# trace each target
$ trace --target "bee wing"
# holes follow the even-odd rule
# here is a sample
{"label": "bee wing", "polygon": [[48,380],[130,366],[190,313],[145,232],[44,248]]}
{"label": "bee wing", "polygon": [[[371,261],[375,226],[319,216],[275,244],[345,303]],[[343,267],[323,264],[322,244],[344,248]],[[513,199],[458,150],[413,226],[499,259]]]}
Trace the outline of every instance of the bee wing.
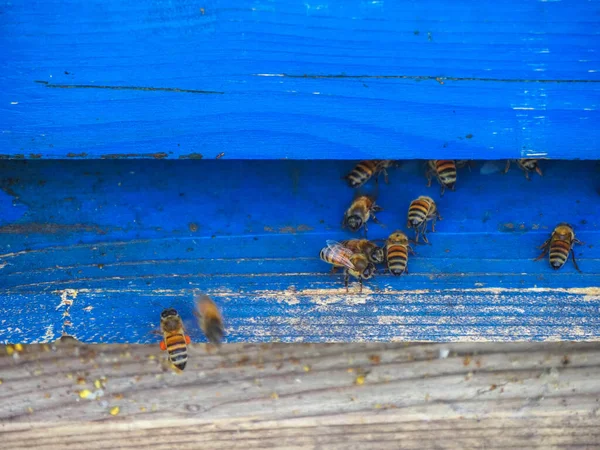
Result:
{"label": "bee wing", "polygon": [[333,253],[332,259],[338,264],[350,269],[355,269],[355,267],[350,258],[351,258],[354,252],[346,247],[342,244],[336,241],[330,240],[326,241],[327,246]]}

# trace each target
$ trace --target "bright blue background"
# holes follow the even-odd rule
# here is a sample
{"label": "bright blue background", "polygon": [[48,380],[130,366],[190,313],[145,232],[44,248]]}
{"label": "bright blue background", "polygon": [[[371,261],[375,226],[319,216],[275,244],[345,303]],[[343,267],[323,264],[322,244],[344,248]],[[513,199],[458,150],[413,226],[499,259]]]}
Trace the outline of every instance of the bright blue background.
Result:
{"label": "bright blue background", "polygon": [[[390,185],[380,184],[378,202],[385,210],[377,215],[386,227],[370,224],[369,238],[384,238],[396,228],[405,229],[407,205],[418,195],[430,195],[437,201],[443,219],[429,236],[432,246],[419,245],[409,263],[410,275],[397,277],[381,274],[367,282],[362,296],[354,283],[346,296],[341,275],[328,276],[329,267],[317,255],[327,239],[343,240],[354,236],[340,228],[341,218],[355,193],[339,178],[355,165],[350,161],[0,161],[0,342],[38,342],[56,339],[64,331],[85,342],[152,342],[158,339],[148,333],[157,326],[161,309],[172,306],[181,310],[194,340],[203,340],[192,316],[193,291],[200,290],[211,294],[225,314],[228,342],[253,341],[449,340],[468,339],[514,340],[591,339],[600,336],[600,221],[597,208],[600,197],[600,167],[597,162],[541,161],[544,177],[533,174],[529,183],[516,165],[504,176],[504,162],[481,162],[459,171],[457,189],[440,198],[438,184],[427,189],[422,161],[410,161],[390,172]],[[570,260],[560,271],[553,271],[546,260],[533,262],[556,223],[570,221],[584,245],[575,247],[582,274],[576,272]],[[75,300],[65,317],[61,297]],[[364,189],[374,191],[372,182]]]}
{"label": "bright blue background", "polygon": [[464,158],[496,159],[534,155],[570,159],[597,159],[600,124],[600,1],[555,1],[517,0],[502,1],[413,1],[355,0],[312,3],[304,0],[171,1],[69,0],[23,1],[0,1],[0,158],[154,158],[223,157],[234,159]]}

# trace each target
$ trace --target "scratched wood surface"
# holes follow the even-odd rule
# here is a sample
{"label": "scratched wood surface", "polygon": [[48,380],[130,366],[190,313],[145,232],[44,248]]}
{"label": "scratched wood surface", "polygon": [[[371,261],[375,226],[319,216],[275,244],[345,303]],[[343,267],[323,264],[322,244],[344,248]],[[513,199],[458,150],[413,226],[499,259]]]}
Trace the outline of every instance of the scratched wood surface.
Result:
{"label": "scratched wood surface", "polygon": [[535,155],[556,158],[598,159],[600,76],[600,8],[597,1],[486,0],[477,2],[351,0],[342,2],[307,2],[303,0],[168,1],[70,0],[47,0],[33,8],[26,0],[0,2],[0,156],[7,158],[216,158],[278,159],[417,158],[499,158]]}
{"label": "scratched wood surface", "polygon": [[[361,295],[355,282],[346,295],[341,275],[329,276],[329,265],[319,260],[318,253],[328,239],[341,240],[357,236],[340,228],[341,217],[355,194],[339,177],[353,167],[354,162],[244,161],[1,161],[0,207],[0,343],[51,342],[65,333],[87,343],[150,343],[159,340],[149,332],[157,326],[162,308],[178,308],[195,343],[204,339],[192,316],[194,290],[208,292],[218,303],[226,319],[227,342],[306,342],[422,340],[588,340],[600,337],[600,262],[598,202],[598,165],[584,162],[543,161],[544,176],[527,181],[518,167],[503,175],[504,164],[480,162],[459,172],[457,190],[440,197],[438,185],[427,188],[420,162],[405,162],[401,168],[390,171],[390,183],[380,185],[378,202],[385,210],[378,215],[385,227],[370,224],[369,238],[384,238],[396,228],[404,229],[408,204],[419,195],[431,195],[437,202],[443,218],[430,236],[431,246],[419,245],[409,263],[410,273],[397,278],[381,272],[367,282]],[[577,272],[570,260],[560,271],[553,271],[546,260],[533,262],[556,223],[570,221],[584,244],[575,248],[582,274]]]}
{"label": "scratched wood surface", "polygon": [[1,447],[14,449],[103,448],[202,448],[393,449],[597,449],[600,444],[600,343],[438,344],[226,345],[208,354],[203,345],[191,346],[191,359],[184,373],[176,374],[165,364],[157,345],[84,345],[59,343],[45,346],[27,346],[9,356],[1,349],[0,420]]}

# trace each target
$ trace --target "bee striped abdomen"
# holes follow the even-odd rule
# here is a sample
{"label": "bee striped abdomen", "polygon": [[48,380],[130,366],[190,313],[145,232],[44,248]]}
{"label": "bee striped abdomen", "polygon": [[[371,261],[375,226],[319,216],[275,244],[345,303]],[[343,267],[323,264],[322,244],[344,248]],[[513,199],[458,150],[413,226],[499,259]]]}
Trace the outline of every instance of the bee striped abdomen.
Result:
{"label": "bee striped abdomen", "polygon": [[555,269],[559,269],[565,264],[568,259],[571,248],[571,244],[569,242],[562,240],[554,240],[551,244],[550,248],[549,257],[550,262],[551,266]]}
{"label": "bee striped abdomen", "polygon": [[333,258],[334,252],[330,248],[326,247],[325,247],[321,249],[320,254],[320,259],[330,264],[336,265]]}
{"label": "bee striped abdomen", "polygon": [[408,220],[410,225],[414,226],[418,226],[426,221],[429,213],[430,208],[430,204],[425,200],[421,199],[417,199],[411,203],[408,214]]}
{"label": "bee striped abdomen", "polygon": [[407,267],[408,257],[408,251],[406,246],[398,244],[388,244],[386,247],[388,268],[393,275],[400,275],[405,272]]}
{"label": "bee striped abdomen", "polygon": [[439,179],[442,184],[451,188],[455,185],[457,178],[457,174],[455,162],[452,160],[436,160],[436,171]]}
{"label": "bee striped abdomen", "polygon": [[171,363],[182,371],[185,367],[188,359],[187,354],[187,346],[185,336],[181,333],[173,333],[165,338],[167,350]]}
{"label": "bee striped abdomen", "polygon": [[350,187],[356,188],[361,186],[369,180],[374,174],[377,169],[379,162],[378,160],[369,160],[365,161],[362,161],[345,177]]}

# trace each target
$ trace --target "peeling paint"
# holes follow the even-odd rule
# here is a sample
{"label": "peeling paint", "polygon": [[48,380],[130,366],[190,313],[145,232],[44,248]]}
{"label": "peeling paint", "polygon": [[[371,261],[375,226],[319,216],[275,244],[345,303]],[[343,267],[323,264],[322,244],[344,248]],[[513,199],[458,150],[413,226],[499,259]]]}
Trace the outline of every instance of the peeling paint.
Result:
{"label": "peeling paint", "polygon": [[107,154],[101,155],[101,159],[118,159],[139,158],[146,158],[163,159],[168,157],[168,154],[164,152],[158,152],[156,153],[135,153],[117,154]]}
{"label": "peeling paint", "polygon": [[288,226],[282,227],[275,229],[269,226],[263,226],[264,231],[271,233],[294,234],[298,232],[302,232],[309,231],[313,230],[314,228],[304,224],[301,224],[295,227],[293,226]]}
{"label": "peeling paint", "polygon": [[[69,224],[47,223],[19,223],[0,226],[0,234],[55,234],[63,232],[93,232],[99,234],[104,234],[107,232],[95,224]],[[13,256],[16,254],[8,254],[7,255]]]}
{"label": "peeling paint", "polygon": [[70,310],[74,302],[78,295],[78,290],[72,289],[64,289],[66,290],[59,291],[61,300],[60,304],[56,307],[56,311],[57,310],[64,306],[65,310],[63,313],[64,320],[62,330],[62,335],[70,334],[66,332],[66,328],[72,326],[72,322],[69,320],[70,314]]}
{"label": "peeling paint", "polygon": [[55,334],[54,331],[54,324],[53,326],[52,324],[47,327],[46,326],[46,331],[44,337],[43,335],[43,340],[46,342],[51,342],[55,340],[56,340]]}

